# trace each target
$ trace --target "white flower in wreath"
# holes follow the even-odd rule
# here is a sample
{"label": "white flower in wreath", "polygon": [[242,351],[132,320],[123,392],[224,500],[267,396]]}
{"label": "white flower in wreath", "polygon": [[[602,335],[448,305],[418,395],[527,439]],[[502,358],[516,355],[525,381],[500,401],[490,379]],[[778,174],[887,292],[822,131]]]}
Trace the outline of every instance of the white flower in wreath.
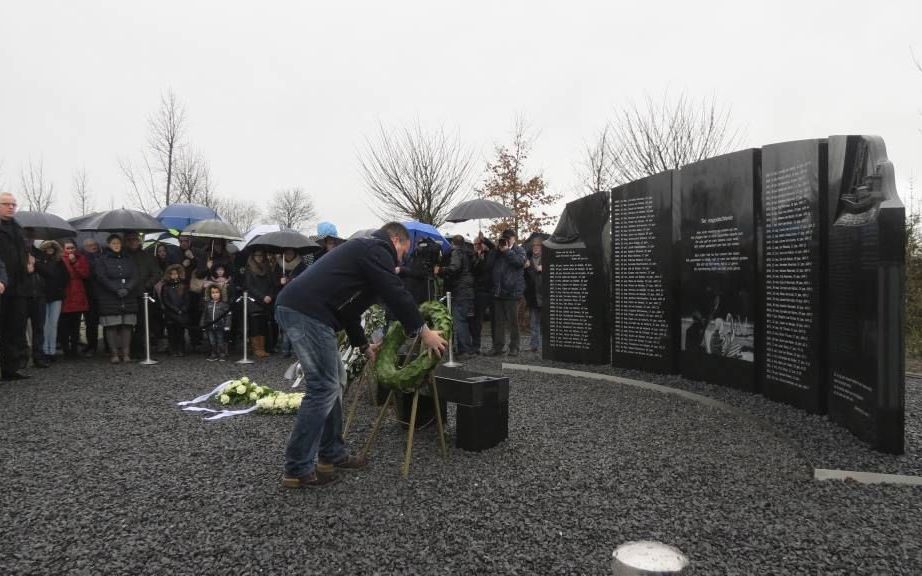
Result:
{"label": "white flower in wreath", "polygon": [[238,395],[242,395],[246,394],[246,386],[242,385],[238,385],[240,386],[237,386],[235,391]]}
{"label": "white flower in wreath", "polygon": [[247,377],[242,377],[239,382],[245,385],[250,383],[250,379]]}
{"label": "white flower in wreath", "polygon": [[258,394],[255,392],[251,392],[249,395],[249,399],[254,401],[258,399]]}
{"label": "white flower in wreath", "polygon": [[221,394],[219,398],[219,402],[222,404],[228,404],[230,401],[230,397],[226,394]]}

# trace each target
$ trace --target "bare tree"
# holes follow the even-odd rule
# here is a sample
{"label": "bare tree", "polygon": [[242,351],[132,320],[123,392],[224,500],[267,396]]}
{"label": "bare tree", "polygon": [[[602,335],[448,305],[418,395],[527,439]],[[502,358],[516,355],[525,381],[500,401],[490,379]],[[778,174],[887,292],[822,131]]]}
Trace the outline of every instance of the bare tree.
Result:
{"label": "bare tree", "polygon": [[238,229],[241,233],[245,233],[253,228],[256,223],[260,218],[260,212],[258,207],[255,203],[242,201],[230,198],[215,198],[214,202],[212,206],[224,221],[231,224]]}
{"label": "bare tree", "polygon": [[91,193],[88,187],[85,167],[74,172],[73,179],[73,191],[72,206],[76,213],[81,216],[85,215],[93,211],[93,203]]}
{"label": "bare tree", "polygon": [[581,188],[582,196],[602,191],[609,190],[614,187],[613,153],[612,146],[611,126],[607,125],[599,132],[598,138],[591,146],[587,145],[581,168]]}
{"label": "bare tree", "polygon": [[212,207],[217,199],[211,183],[210,168],[201,152],[182,149],[174,163],[174,200],[180,202],[197,203]]}
{"label": "bare tree", "polygon": [[727,152],[737,145],[740,131],[731,128],[730,110],[719,105],[715,98],[706,98],[695,103],[683,94],[673,101],[665,95],[660,103],[648,97],[642,105],[632,104],[620,111],[601,133],[599,140],[587,153],[583,180],[589,190],[609,188]]}
{"label": "bare tree", "polygon": [[175,94],[170,90],[165,96],[161,96],[161,105],[158,111],[148,120],[150,132],[148,142],[149,147],[154,153],[164,177],[165,192],[164,199],[164,205],[168,205],[173,201],[172,190],[174,167],[178,155],[182,146],[185,124],[185,111],[183,106],[177,102]]}
{"label": "bare tree", "polygon": [[28,169],[23,168],[21,172],[21,184],[24,197],[28,210],[34,211],[45,212],[49,209],[54,202],[54,185],[50,182],[46,182],[43,171],[43,160],[40,160],[38,164],[34,165],[30,159],[28,162]]}
{"label": "bare tree", "polygon": [[296,187],[278,191],[274,194],[267,216],[269,220],[287,228],[298,229],[305,225],[315,218],[316,214],[312,198],[301,187]]}
{"label": "bare tree", "polygon": [[138,207],[145,211],[168,205],[174,201],[177,165],[185,144],[184,140],[186,116],[184,108],[171,89],[166,95],[162,95],[160,106],[156,112],[148,118],[148,137],[147,148],[141,152],[141,160],[137,165],[126,159],[119,159],[119,165],[129,184]]}
{"label": "bare tree", "polygon": [[461,145],[459,135],[449,139],[442,129],[427,134],[418,123],[415,127],[389,133],[381,124],[377,141],[366,140],[367,147],[360,159],[365,182],[376,205],[376,212],[384,219],[411,219],[438,226],[443,224],[451,208],[468,196],[467,185],[470,177],[472,154]]}

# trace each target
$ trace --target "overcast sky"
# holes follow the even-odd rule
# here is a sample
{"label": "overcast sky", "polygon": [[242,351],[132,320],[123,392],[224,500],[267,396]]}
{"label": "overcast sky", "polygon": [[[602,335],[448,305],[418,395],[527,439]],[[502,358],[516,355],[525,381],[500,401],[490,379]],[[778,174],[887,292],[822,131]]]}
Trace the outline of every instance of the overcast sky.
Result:
{"label": "overcast sky", "polygon": [[171,88],[186,108],[189,141],[207,157],[220,194],[260,200],[285,187],[302,186],[314,197],[321,218],[336,223],[342,236],[380,222],[370,209],[356,157],[379,123],[400,127],[412,122],[457,133],[475,153],[478,182],[495,143],[507,141],[516,116],[523,115],[538,133],[530,168],[543,172],[551,188],[575,198],[576,170],[586,145],[618,107],[633,99],[684,91],[695,98],[713,95],[731,107],[733,120],[743,131],[742,147],[842,133],[879,134],[885,139],[905,201],[911,176],[922,177],[922,74],[914,66],[911,50],[922,60],[922,1],[622,2],[434,2],[171,2],[57,2],[0,0],[0,187],[19,193],[19,174],[25,162],[41,160],[58,196],[52,211],[70,217],[73,171],[84,167],[98,208],[132,204],[117,158],[136,158],[146,139],[148,119]]}

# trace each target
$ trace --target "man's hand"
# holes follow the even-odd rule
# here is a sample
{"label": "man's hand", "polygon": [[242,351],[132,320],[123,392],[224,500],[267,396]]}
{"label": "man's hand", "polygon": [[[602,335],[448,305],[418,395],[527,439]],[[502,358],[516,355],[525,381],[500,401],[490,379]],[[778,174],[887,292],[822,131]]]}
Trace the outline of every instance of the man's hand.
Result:
{"label": "man's hand", "polygon": [[2,295],[5,291],[6,287],[4,283],[0,282],[0,295]]}
{"label": "man's hand", "polygon": [[269,296],[265,296],[262,301],[266,304],[270,304],[272,300],[273,299]]}
{"label": "man's hand", "polygon": [[441,332],[432,330],[425,324],[420,332],[420,336],[422,343],[428,351],[433,352],[440,358],[447,346],[447,341],[441,336]]}
{"label": "man's hand", "polygon": [[363,353],[369,362],[373,363],[376,359],[377,354],[382,344],[380,341],[379,343],[369,344],[365,349]]}

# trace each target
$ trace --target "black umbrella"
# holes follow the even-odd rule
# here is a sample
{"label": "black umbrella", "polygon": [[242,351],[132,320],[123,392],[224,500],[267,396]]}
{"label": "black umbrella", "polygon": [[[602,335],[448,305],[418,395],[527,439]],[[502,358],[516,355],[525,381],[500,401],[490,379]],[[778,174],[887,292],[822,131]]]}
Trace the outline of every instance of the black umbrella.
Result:
{"label": "black umbrella", "polygon": [[76,226],[77,230],[86,231],[127,232],[137,232],[141,233],[166,231],[166,229],[160,222],[148,214],[135,210],[122,208],[103,212],[95,216],[87,218]]}
{"label": "black umbrella", "polygon": [[298,232],[291,230],[281,230],[283,231],[272,232],[262,235],[255,239],[246,247],[251,249],[256,248],[262,249],[271,252],[283,252],[288,249],[292,249],[301,254],[320,249],[320,245],[306,236]]}
{"label": "black umbrella", "polygon": [[513,212],[508,208],[494,201],[483,199],[474,199],[458,204],[455,208],[451,210],[446,219],[449,222],[461,222],[469,220],[481,219],[509,218],[513,217]]}
{"label": "black umbrella", "polygon": [[215,239],[222,239],[232,241],[238,241],[243,240],[243,236],[233,225],[217,219],[208,219],[193,223],[182,230],[181,235],[200,238]]}
{"label": "black umbrella", "polygon": [[28,231],[30,236],[34,239],[48,240],[66,238],[71,238],[77,236],[77,231],[72,225],[62,218],[53,214],[33,211],[20,211],[15,214],[15,219],[22,227]]}

